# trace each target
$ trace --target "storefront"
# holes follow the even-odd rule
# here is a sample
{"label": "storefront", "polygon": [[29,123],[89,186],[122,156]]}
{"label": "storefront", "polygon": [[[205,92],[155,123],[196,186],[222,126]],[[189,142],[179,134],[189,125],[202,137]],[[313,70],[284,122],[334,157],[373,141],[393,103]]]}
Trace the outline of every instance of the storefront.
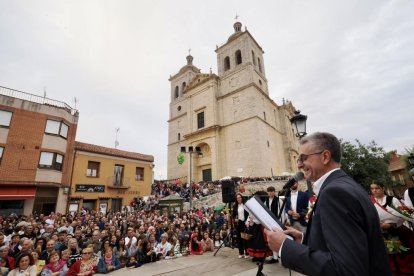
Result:
{"label": "storefront", "polygon": [[0,187],[0,214],[8,216],[12,213],[19,215],[23,214],[27,215],[31,214],[33,206],[34,199],[36,194],[36,187],[28,187],[24,186],[20,187],[7,186],[5,187]]}

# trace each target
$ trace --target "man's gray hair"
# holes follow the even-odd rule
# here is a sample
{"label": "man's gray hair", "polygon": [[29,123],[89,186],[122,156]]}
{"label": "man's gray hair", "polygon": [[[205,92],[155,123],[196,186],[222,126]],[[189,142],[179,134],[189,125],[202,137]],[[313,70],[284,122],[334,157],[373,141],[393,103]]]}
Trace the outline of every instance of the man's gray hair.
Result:
{"label": "man's gray hair", "polygon": [[306,136],[299,141],[300,145],[303,145],[310,142],[311,143],[316,147],[316,150],[321,151],[326,150],[330,151],[333,161],[337,163],[340,163],[341,159],[341,145],[338,139],[333,135],[329,133],[323,132],[316,132]]}

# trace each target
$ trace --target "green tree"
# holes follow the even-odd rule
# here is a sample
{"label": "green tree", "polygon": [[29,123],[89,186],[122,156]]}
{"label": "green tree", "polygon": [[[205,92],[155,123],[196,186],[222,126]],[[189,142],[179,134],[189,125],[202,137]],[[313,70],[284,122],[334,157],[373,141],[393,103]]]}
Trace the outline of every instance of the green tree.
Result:
{"label": "green tree", "polygon": [[383,148],[379,146],[373,141],[366,145],[362,144],[357,138],[355,145],[347,141],[341,141],[343,153],[343,157],[341,163],[341,168],[357,182],[359,183],[367,190],[374,179],[381,180],[387,187],[392,186],[392,182],[391,175],[388,169],[390,158],[389,154],[385,152]]}

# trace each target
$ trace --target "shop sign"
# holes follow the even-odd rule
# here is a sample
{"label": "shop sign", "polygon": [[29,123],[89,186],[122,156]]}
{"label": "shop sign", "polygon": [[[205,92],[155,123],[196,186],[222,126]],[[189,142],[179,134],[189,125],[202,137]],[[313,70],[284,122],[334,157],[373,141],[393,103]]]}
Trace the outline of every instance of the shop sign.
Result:
{"label": "shop sign", "polygon": [[76,185],[76,192],[104,192],[105,190],[105,186],[103,185]]}

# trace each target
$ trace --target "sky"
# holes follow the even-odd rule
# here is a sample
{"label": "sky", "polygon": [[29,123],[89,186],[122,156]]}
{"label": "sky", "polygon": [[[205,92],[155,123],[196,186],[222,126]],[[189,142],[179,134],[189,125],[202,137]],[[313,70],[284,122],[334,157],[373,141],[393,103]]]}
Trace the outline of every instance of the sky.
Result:
{"label": "sky", "polygon": [[217,73],[216,45],[223,45],[232,33],[236,15],[265,51],[264,62],[271,98],[280,106],[284,98],[291,101],[295,107],[308,116],[307,132],[328,131],[347,141],[358,139],[365,144],[373,140],[386,150],[397,150],[400,154],[414,145],[413,109],[414,97],[414,1],[350,0],[345,1],[319,0],[208,1],[188,0],[73,0],[69,1],[55,0],[0,0],[0,86],[40,95],[68,103],[80,111],[76,140],[108,147],[114,147],[118,127],[119,149],[153,155],[155,159],[154,178],[165,179],[167,175],[167,154],[170,89],[169,77],[185,65],[189,48],[194,59],[193,64],[206,73]]}

